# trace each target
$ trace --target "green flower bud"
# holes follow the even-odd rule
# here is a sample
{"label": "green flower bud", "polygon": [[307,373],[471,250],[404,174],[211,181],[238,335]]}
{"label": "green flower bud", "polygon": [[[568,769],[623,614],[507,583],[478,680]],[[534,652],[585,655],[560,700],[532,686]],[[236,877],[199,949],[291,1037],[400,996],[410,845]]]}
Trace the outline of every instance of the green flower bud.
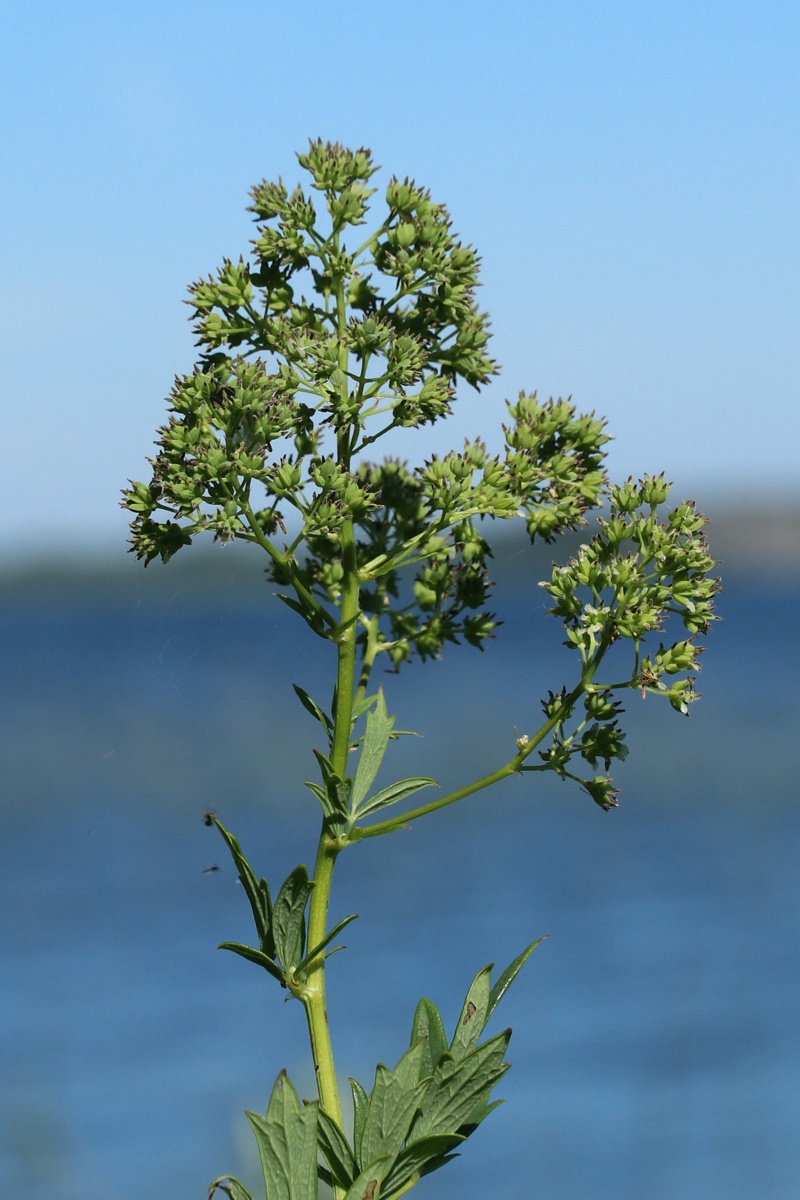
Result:
{"label": "green flower bud", "polygon": [[605,811],[618,806],[617,796],[619,791],[612,787],[610,778],[597,775],[590,781],[585,780],[581,783],[583,788],[600,807]]}
{"label": "green flower bud", "polygon": [[494,637],[494,631],[497,627],[498,623],[492,614],[485,613],[466,617],[463,624],[463,636],[469,644],[480,648],[484,640]]}
{"label": "green flower bud", "polygon": [[613,507],[619,512],[631,513],[640,507],[642,500],[641,492],[634,484],[630,477],[622,486],[611,486],[611,499]]}
{"label": "green flower bud", "polygon": [[287,192],[282,182],[272,183],[264,181],[260,184],[250,189],[253,202],[248,211],[253,212],[264,221],[279,216],[284,215],[287,209]]}
{"label": "green flower bud", "polygon": [[609,564],[609,582],[618,592],[626,590],[633,584],[640,582],[639,566],[636,558],[632,555],[619,559],[613,559]]}
{"label": "green flower bud", "polygon": [[546,542],[551,542],[559,528],[559,520],[558,513],[551,509],[542,507],[528,513],[526,520],[526,527],[531,540],[538,536]]}
{"label": "green flower bud", "polygon": [[684,715],[689,715],[689,704],[700,697],[694,692],[692,679],[676,681],[668,690],[667,695],[672,708]]}
{"label": "green flower bud", "polygon": [[134,513],[149,516],[157,506],[160,488],[154,488],[143,483],[131,481],[131,488],[123,492],[124,497],[122,505]]}
{"label": "green flower bud", "polygon": [[645,475],[640,484],[642,503],[654,508],[666,501],[672,485],[667,483],[663,474],[656,477]]}
{"label": "green flower bud", "polygon": [[680,671],[693,669],[696,665],[696,660],[699,650],[691,641],[684,641],[675,644],[668,650],[661,649],[656,656],[659,663],[664,672],[668,674],[675,674]]}
{"label": "green flower bud", "polygon": [[302,473],[299,464],[283,460],[274,470],[269,485],[269,490],[276,496],[282,497],[294,493],[300,484]]}
{"label": "green flower bud", "polygon": [[406,249],[413,245],[417,235],[417,231],[413,223],[403,221],[389,231],[388,238],[391,244]]}
{"label": "green flower bud", "polygon": [[620,706],[608,698],[609,692],[601,689],[596,691],[587,692],[584,698],[584,706],[588,717],[600,721],[609,721],[614,719],[620,711]]}

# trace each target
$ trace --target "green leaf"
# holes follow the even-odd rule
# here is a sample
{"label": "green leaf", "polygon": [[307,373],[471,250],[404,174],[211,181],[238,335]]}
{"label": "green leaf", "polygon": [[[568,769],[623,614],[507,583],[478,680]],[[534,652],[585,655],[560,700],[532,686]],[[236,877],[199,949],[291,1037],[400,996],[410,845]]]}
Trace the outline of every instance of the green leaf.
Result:
{"label": "green leaf", "polygon": [[297,968],[303,959],[305,940],[305,909],[313,884],[308,878],[306,867],[300,864],[285,880],[276,899],[273,911],[273,931],[277,955],[286,973]]}
{"label": "green leaf", "polygon": [[490,983],[493,964],[489,964],[478,973],[469,988],[449,1049],[454,1059],[462,1059],[477,1045],[478,1039],[485,1025],[490,997]]}
{"label": "green leaf", "polygon": [[301,602],[283,593],[275,593],[276,597],[301,617],[310,628],[320,637],[326,637],[328,629],[333,625],[331,618],[324,610],[309,609]]}
{"label": "green leaf", "polygon": [[350,1082],[353,1101],[354,1117],[353,1149],[357,1165],[360,1167],[362,1162],[361,1152],[362,1134],[369,1110],[369,1098],[365,1090],[359,1082],[351,1077]]}
{"label": "green leaf", "polygon": [[[354,725],[360,716],[374,705],[378,697],[376,693],[370,696],[365,696],[354,702],[352,710],[352,719]],[[403,736],[407,736],[418,737],[423,736],[416,732],[408,730],[398,730],[393,728],[391,734],[391,740],[395,740]],[[360,738],[351,744],[354,746],[363,739]]]}
{"label": "green leaf", "polygon": [[490,1103],[485,1096],[484,1096],[460,1128],[465,1137],[470,1136],[481,1123],[498,1107],[502,1106],[506,1102],[502,1099],[498,1099]]}
{"label": "green leaf", "polygon": [[424,1049],[420,1067],[420,1079],[431,1077],[438,1061],[447,1051],[447,1042],[443,1022],[438,1009],[430,1000],[423,998],[419,1003],[415,1012],[411,1036],[411,1046],[424,1038]]}
{"label": "green leaf", "polygon": [[368,1163],[387,1154],[394,1159],[402,1149],[421,1098],[427,1089],[427,1081],[420,1082],[420,1066],[426,1044],[421,1041],[408,1049],[392,1072],[381,1063],[376,1070],[375,1083],[369,1099],[369,1110],[362,1133],[361,1162]]}
{"label": "green leaf", "polygon": [[406,798],[422,788],[429,786],[440,786],[434,779],[427,777],[410,777],[393,784],[380,791],[362,804],[350,819],[354,820],[360,819],[368,814],[396,803]]}
{"label": "green leaf", "polygon": [[259,1150],[268,1200],[317,1200],[317,1129],[318,1109],[316,1105],[302,1106],[286,1074],[282,1070],[274,1086],[265,1117],[247,1111],[246,1115],[254,1131]]}
{"label": "green leaf", "polygon": [[229,849],[251,907],[261,949],[267,957],[275,958],[275,945],[272,934],[272,906],[269,888],[265,878],[258,881],[236,838],[224,828],[217,818],[212,815],[211,819],[218,829]]}
{"label": "green leaf", "polygon": [[308,787],[318,800],[326,817],[330,815],[330,801],[326,789],[320,785],[312,781],[304,781],[304,786]]}
{"label": "green leaf", "polygon": [[343,830],[350,806],[351,784],[349,779],[343,780],[336,774],[330,761],[325,755],[315,749],[313,752],[319,764],[324,786],[306,780],[305,785],[310,789],[319,801],[326,817],[337,826],[339,831]]}
{"label": "green leaf", "polygon": [[344,1134],[336,1122],[320,1107],[318,1114],[318,1126],[317,1131],[318,1145],[330,1168],[330,1172],[335,1185],[346,1189],[350,1187],[358,1172],[358,1166]]}
{"label": "green leaf", "polygon": [[338,643],[343,639],[343,635],[359,620],[361,614],[357,613],[344,621],[337,623],[330,618],[329,614],[325,613],[324,614],[330,627],[330,632],[324,635],[332,641]]}
{"label": "green leaf", "polygon": [[483,1022],[485,1026],[497,1005],[535,948],[550,935],[545,935],[532,943],[515,958],[509,966],[505,969],[491,989],[486,1014]]}
{"label": "green leaf", "polygon": [[318,762],[323,780],[335,774],[334,768],[330,759],[319,751],[313,750],[314,755]]}
{"label": "green leaf", "polygon": [[330,738],[333,736],[334,725],[332,720],[309,695],[304,689],[294,683],[293,687],[304,708],[322,724]]}
{"label": "green leaf", "polygon": [[318,1180],[327,1186],[328,1188],[333,1189],[336,1185],[333,1175],[329,1169],[318,1160],[317,1167],[317,1174]]}
{"label": "green leaf", "polygon": [[326,936],[320,943],[307,953],[305,957],[299,965],[297,969],[302,970],[324,949],[328,946],[335,936],[352,921],[358,918],[358,914],[350,914],[330,930]]}
{"label": "green leaf", "polygon": [[[346,1193],[345,1200],[381,1200],[382,1193],[381,1188],[382,1183],[391,1165],[391,1159],[383,1158],[371,1163],[360,1173]],[[273,1200],[270,1195],[269,1200]]]}
{"label": "green leaf", "polygon": [[376,700],[375,708],[367,712],[365,733],[353,784],[351,799],[351,814],[355,813],[361,803],[367,795],[382,763],[396,718],[388,715],[382,687],[380,688]]}
{"label": "green leaf", "polygon": [[502,1062],[512,1031],[507,1030],[477,1047],[458,1062],[447,1053],[436,1065],[431,1083],[422,1102],[420,1113],[412,1128],[412,1140],[429,1135],[457,1133],[481,1100],[499,1080],[511,1064]]}
{"label": "green leaf", "polygon": [[424,1174],[430,1173],[457,1156],[447,1153],[466,1140],[463,1135],[438,1135],[420,1139],[406,1146],[401,1152],[385,1181],[382,1194],[385,1200],[393,1196],[399,1195],[413,1187]]}
{"label": "green leaf", "polygon": [[327,819],[341,831],[344,827],[349,805],[349,781],[343,782],[336,777],[326,781],[326,786],[322,786],[310,781],[305,781],[305,786],[309,788],[318,800]]}
{"label": "green leaf", "polygon": [[224,1192],[233,1200],[253,1200],[250,1194],[247,1190],[238,1180],[233,1177],[227,1176],[221,1176],[210,1185],[208,1196],[208,1200],[210,1200],[216,1190]]}
{"label": "green leaf", "polygon": [[354,702],[351,715],[354,722],[366,711],[371,708],[378,698],[377,695],[365,696]]}
{"label": "green leaf", "polygon": [[268,956],[260,951],[239,943],[223,942],[217,948],[233,952],[265,969],[284,986],[285,978],[283,970]]}

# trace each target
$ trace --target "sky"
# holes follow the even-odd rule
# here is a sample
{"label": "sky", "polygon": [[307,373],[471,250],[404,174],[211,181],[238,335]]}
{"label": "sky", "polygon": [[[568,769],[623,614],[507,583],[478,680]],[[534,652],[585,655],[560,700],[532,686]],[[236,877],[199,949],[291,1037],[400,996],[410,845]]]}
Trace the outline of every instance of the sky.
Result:
{"label": "sky", "polygon": [[294,185],[302,175],[295,157],[312,137],[370,147],[383,169],[377,180],[409,175],[450,208],[455,229],[482,257],[481,307],[490,312],[501,375],[479,394],[463,388],[452,419],[390,448],[416,462],[477,435],[499,450],[506,402],[522,390],[572,397],[579,408],[606,416],[613,437],[608,464],[615,479],[662,470],[699,503],[800,502],[800,329],[800,8],[794,0],[622,0],[618,2],[433,0],[270,3],[266,0],[54,3],[28,0],[0,16],[0,145],[5,177],[0,188],[3,357],[0,565],[35,556],[121,553],[128,532],[118,496],[127,479],[143,479],[174,375],[191,371],[195,356],[185,300],[187,284],[247,250],[253,219],[245,210],[251,185],[266,177]]}

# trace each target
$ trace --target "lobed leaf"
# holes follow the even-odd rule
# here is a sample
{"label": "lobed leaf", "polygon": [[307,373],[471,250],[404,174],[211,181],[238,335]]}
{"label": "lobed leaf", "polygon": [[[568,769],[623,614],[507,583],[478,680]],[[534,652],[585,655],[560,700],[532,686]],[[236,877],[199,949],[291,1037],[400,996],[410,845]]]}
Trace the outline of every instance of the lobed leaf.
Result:
{"label": "lobed leaf", "polygon": [[319,1107],[317,1133],[318,1145],[329,1166],[333,1184],[345,1189],[350,1187],[358,1173],[358,1167],[350,1146],[344,1134],[337,1124],[323,1109]]}
{"label": "lobed leaf", "polygon": [[284,986],[285,984],[285,974],[275,961],[261,951],[255,949],[239,943],[223,942],[217,948],[233,952],[265,969]]}
{"label": "lobed leaf", "polygon": [[484,1020],[484,1026],[488,1021],[495,1008],[535,948],[550,935],[544,935],[533,942],[515,958],[509,966],[505,969],[491,989],[486,1014]]}
{"label": "lobed leaf", "polygon": [[353,1146],[356,1162],[360,1169],[362,1161],[361,1150],[363,1130],[369,1111],[369,1098],[365,1090],[359,1082],[351,1077],[350,1081],[354,1113],[354,1123]]}
{"label": "lobed leaf", "polygon": [[488,1096],[484,1096],[460,1128],[462,1133],[465,1137],[469,1137],[475,1130],[490,1114],[494,1110],[506,1102],[501,1098],[489,1103]]}
{"label": "lobed leaf", "polygon": [[363,696],[360,700],[354,701],[351,715],[354,722],[375,703],[377,699],[377,695]]}
{"label": "lobed leaf", "polygon": [[352,816],[367,795],[381,766],[391,735],[396,718],[388,715],[383,691],[380,687],[374,707],[367,712],[365,733],[354,779],[350,801]]}
{"label": "lobed leaf", "polygon": [[350,806],[351,784],[349,779],[343,780],[336,774],[329,759],[319,751],[315,750],[313,752],[319,764],[323,782],[322,786],[306,780],[305,786],[309,788],[319,801],[325,817],[341,830],[347,817]]}
{"label": "lobed leaf", "polygon": [[[322,941],[307,953],[297,969],[303,970],[321,951],[325,949],[341,930],[354,920],[358,918],[358,914],[350,914],[339,922],[330,930]],[[343,947],[337,947],[338,950]]]}
{"label": "lobed leaf", "polygon": [[300,864],[285,880],[276,898],[273,913],[273,933],[277,955],[286,973],[297,968],[303,960],[305,941],[305,909],[314,882],[309,881],[306,867]]}
{"label": "lobed leaf", "polygon": [[233,1200],[253,1200],[247,1189],[234,1177],[226,1176],[222,1176],[212,1182],[209,1188],[208,1196],[208,1200],[212,1200],[214,1192],[218,1190],[224,1192]]}
{"label": "lobed leaf", "polygon": [[434,779],[427,777],[410,777],[395,783],[380,791],[364,802],[358,810],[352,814],[351,820],[360,819],[368,814],[397,803],[425,787],[430,786],[440,786]]}
{"label": "lobed leaf", "polygon": [[314,633],[321,637],[328,637],[328,631],[333,623],[329,615],[322,610],[310,608],[305,604],[283,593],[275,593],[276,597],[301,617]]}
{"label": "lobed leaf", "polygon": [[245,1113],[256,1137],[268,1200],[317,1200],[317,1132],[318,1110],[316,1105],[302,1106],[286,1074],[283,1070],[277,1078],[265,1116],[249,1112]]}
{"label": "lobed leaf", "polygon": [[294,683],[293,688],[304,708],[322,724],[325,729],[327,734],[332,737],[334,728],[332,719],[321,708],[306,691]]}
{"label": "lobed leaf", "polygon": [[345,1200],[381,1200],[383,1193],[381,1189],[383,1181],[391,1165],[391,1159],[383,1158],[371,1163],[360,1173],[346,1193]]}
{"label": "lobed leaf", "polygon": [[446,1054],[435,1067],[432,1080],[422,1102],[419,1115],[412,1126],[413,1139],[434,1134],[454,1134],[465,1123],[481,1100],[499,1080],[511,1064],[502,1062],[512,1031],[507,1030],[477,1047],[459,1061]]}
{"label": "lobed leaf", "polygon": [[423,998],[419,1003],[415,1012],[411,1036],[411,1046],[423,1039],[424,1050],[420,1066],[420,1079],[432,1076],[436,1064],[447,1051],[447,1042],[443,1022],[438,1009],[430,1000]]}
{"label": "lobed leaf", "polygon": [[269,888],[265,877],[258,881],[236,838],[224,828],[215,815],[211,815],[210,819],[217,827],[228,847],[238,872],[239,877],[251,907],[261,949],[268,958],[275,958],[275,945],[272,933],[273,910]]}
{"label": "lobed leaf", "polygon": [[467,1140],[462,1134],[438,1135],[422,1138],[406,1146],[396,1160],[385,1182],[383,1193],[384,1199],[403,1194],[416,1184],[422,1176],[439,1168],[456,1156],[448,1152]]}
{"label": "lobed leaf", "polygon": [[393,1072],[382,1064],[377,1067],[374,1087],[369,1098],[369,1110],[364,1124],[361,1145],[361,1161],[367,1163],[387,1155],[394,1159],[400,1152],[405,1142],[420,1101],[428,1086],[427,1080],[420,1082],[420,1067],[425,1047],[421,1040],[404,1053]]}
{"label": "lobed leaf", "polygon": [[478,973],[469,987],[449,1049],[450,1053],[455,1060],[461,1059],[476,1047],[479,1037],[485,1026],[489,1009],[491,972],[493,964],[489,964]]}

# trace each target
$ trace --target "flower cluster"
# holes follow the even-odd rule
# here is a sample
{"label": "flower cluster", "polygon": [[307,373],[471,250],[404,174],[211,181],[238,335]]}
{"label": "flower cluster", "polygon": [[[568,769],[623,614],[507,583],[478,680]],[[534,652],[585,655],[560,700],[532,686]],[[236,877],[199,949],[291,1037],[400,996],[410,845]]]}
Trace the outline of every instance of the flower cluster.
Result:
{"label": "flower cluster", "polygon": [[[379,226],[356,247],[347,248],[343,238],[365,222],[375,167],[367,150],[350,151],[336,144],[313,142],[299,160],[324,198],[327,212],[319,219],[313,201],[298,187],[290,194],[280,180],[253,188],[251,208],[258,222],[251,261],[226,259],[216,273],[191,285],[189,302],[201,358],[193,374],[175,382],[149,485],[137,481],[125,494],[125,504],[133,514],[133,546],[139,557],[167,559],[203,528],[223,539],[238,535],[259,541],[281,526],[278,499],[299,512],[308,539],[328,535],[369,507],[349,466],[354,453],[395,427],[419,426],[449,413],[458,377],[478,387],[497,370],[487,352],[488,320],[475,306],[478,256],[455,238],[447,210],[409,180],[391,179],[386,191],[387,209]],[[329,487],[320,478],[319,459],[326,432],[335,437],[334,468],[341,486]]]}
{"label": "flower cluster", "polygon": [[[610,515],[599,521],[599,531],[566,566],[554,568],[551,580],[542,584],[556,602],[549,612],[563,620],[567,646],[578,651],[582,665],[580,682],[571,693],[550,694],[543,706],[552,740],[549,749],[539,754],[543,766],[573,779],[566,766],[576,754],[593,766],[601,759],[607,771],[613,759],[623,760],[627,752],[617,718],[622,709],[611,693],[624,689],[665,696],[674,710],[688,715],[690,703],[698,697],[693,685],[702,648],[695,642],[698,635],[706,633],[714,616],[714,599],[720,584],[708,574],[714,566],[703,533],[705,521],[692,502],[681,503],[659,521],[657,509],[667,501],[671,489],[662,476],[646,476],[637,485],[631,480],[611,489]],[[615,803],[615,793],[608,778],[597,776],[592,780],[579,780],[604,809]],[[631,647],[630,666],[624,675],[603,682],[599,672],[604,662],[618,671],[619,653],[611,648],[627,641]],[[645,646],[677,621],[684,633],[668,646],[661,640],[656,651],[645,655]],[[573,727],[577,705],[582,699],[584,715]]]}
{"label": "flower cluster", "polygon": [[[243,531],[242,508],[247,504],[253,482],[261,482],[277,498],[281,490],[270,487],[275,469],[266,461],[274,442],[287,438],[307,440],[312,432],[312,410],[288,397],[280,379],[268,374],[261,362],[238,358],[207,363],[192,374],[176,379],[170,398],[172,413],[161,431],[150,484],[134,483],[125,496],[125,504],[134,514],[133,537],[135,552],[148,561],[159,555],[165,562],[180,546],[189,542],[194,533],[207,528],[223,541]],[[263,519],[273,532],[280,515],[274,507]],[[151,519],[158,510],[173,518],[160,523]]]}
{"label": "flower cluster", "polygon": [[[629,480],[624,485],[611,488],[610,516],[599,521],[599,531],[566,566],[555,570],[551,580],[543,585],[555,601],[551,613],[563,619],[569,644],[579,650],[584,664],[591,661],[601,646],[606,647],[620,638],[630,639],[637,648],[647,634],[663,630],[670,615],[678,617],[690,637],[706,632],[713,617],[713,602],[719,584],[708,576],[714,565],[702,532],[706,522],[691,502],[684,502],[671,511],[663,522],[658,520],[657,509],[666,502],[671,487],[660,477],[645,477],[638,485]],[[685,641],[684,658],[694,653],[690,665],[695,665],[697,648]],[[649,670],[660,678],[668,666],[657,667],[655,659]],[[652,680],[639,678],[639,685],[649,687]]]}
{"label": "flower cluster", "polygon": [[[459,639],[480,647],[497,625],[487,606],[489,546],[474,524],[480,519],[524,516],[530,536],[550,540],[565,528],[576,528],[600,500],[603,487],[603,422],[577,413],[569,401],[547,401],[523,394],[510,407],[504,454],[491,458],[479,440],[411,471],[389,458],[374,465],[356,458],[394,428],[420,425],[448,414],[459,377],[478,387],[497,369],[487,354],[488,320],[476,308],[478,257],[455,237],[448,211],[410,180],[389,180],[383,221],[353,249],[343,239],[366,222],[374,168],[369,152],[314,141],[299,160],[311,177],[311,190],[323,193],[325,210],[320,217],[309,194],[264,181],[253,189],[251,208],[258,222],[251,261],[225,259],[217,274],[192,284],[189,298],[201,356],[193,374],[175,380],[149,483],[134,482],[123,500],[133,515],[133,549],[144,560],[167,559],[204,529],[222,541],[235,537],[257,542],[269,551],[271,579],[294,587],[305,618],[318,633],[331,637],[336,623],[330,614],[339,602],[343,573],[342,529],[353,524],[361,573],[362,644],[387,653],[396,668],[414,654],[427,659]],[[300,519],[300,535],[290,547],[278,548],[273,537]]]}
{"label": "flower cluster", "polygon": [[[383,215],[371,232],[361,229],[367,222],[375,168],[369,152],[316,141],[298,159],[310,178],[310,192],[264,181],[253,189],[251,209],[258,224],[250,261],[225,259],[217,273],[192,285],[189,300],[201,355],[193,374],[175,380],[149,483],[133,482],[123,501],[132,514],[133,548],[141,558],[166,560],[205,529],[222,541],[235,537],[258,543],[269,553],[269,577],[294,593],[282,596],[322,638],[340,637],[339,609],[348,580],[358,582],[355,625],[366,675],[380,653],[397,669],[414,655],[427,660],[459,640],[481,648],[499,625],[490,607],[488,520],[521,517],[531,538],[551,542],[565,530],[575,530],[606,500],[605,423],[562,399],[544,401],[524,392],[509,406],[503,453],[491,456],[479,439],[412,469],[395,459],[366,462],[363,452],[398,427],[418,426],[448,415],[459,379],[478,387],[497,370],[487,353],[488,321],[475,305],[479,257],[455,237],[447,209],[409,179],[388,181]],[[699,651],[695,638],[708,629],[716,587],[699,516],[690,502],[677,506],[663,522],[655,515],[670,490],[660,475],[610,489],[610,511],[591,540],[544,585],[582,663],[579,690],[545,702],[552,743],[542,762],[562,775],[576,753],[592,766],[623,757],[624,741],[607,685],[599,685],[598,668],[612,646],[627,640],[633,647],[633,667],[623,685],[666,696],[675,710],[688,712]],[[683,637],[671,644],[645,645],[671,618],[682,621]],[[597,777],[583,784],[604,806],[614,798]],[[583,696],[584,714],[576,729],[576,705]]]}

